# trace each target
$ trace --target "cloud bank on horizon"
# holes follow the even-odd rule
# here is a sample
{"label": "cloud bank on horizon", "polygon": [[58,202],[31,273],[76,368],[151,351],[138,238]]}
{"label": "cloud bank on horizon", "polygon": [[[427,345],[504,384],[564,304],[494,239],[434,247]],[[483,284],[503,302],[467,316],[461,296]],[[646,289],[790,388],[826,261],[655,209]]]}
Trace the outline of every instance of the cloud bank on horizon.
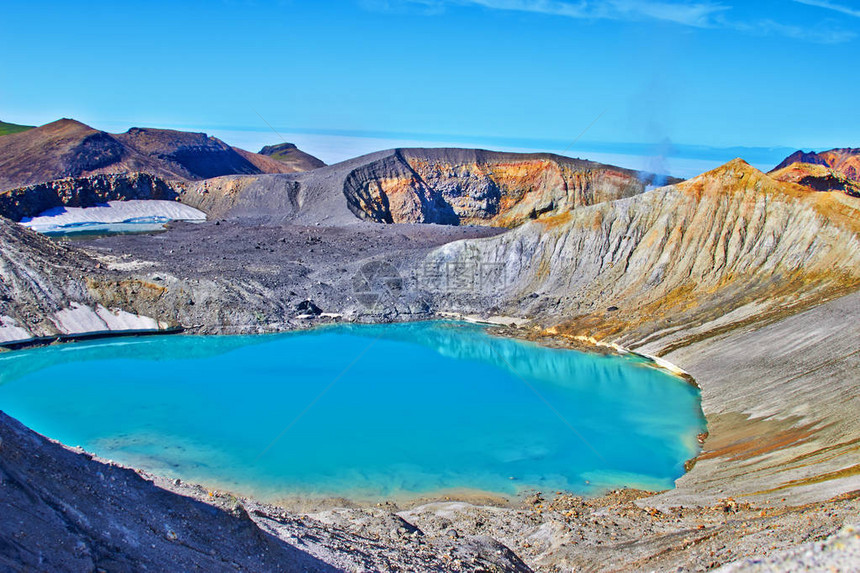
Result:
{"label": "cloud bank on horizon", "polygon": [[[696,28],[724,28],[757,35],[781,35],[789,38],[819,43],[832,44],[850,41],[857,37],[857,32],[843,28],[840,24],[827,22],[822,26],[813,26],[782,22],[767,18],[748,20],[733,17],[734,6],[723,2],[701,1],[690,2],[684,1],[607,0],[602,1],[584,0],[571,1],[561,0],[365,0],[364,4],[372,8],[387,9],[397,5],[410,5],[422,7],[432,12],[438,12],[450,7],[478,7],[493,10],[525,12],[580,19],[586,19],[642,21],[647,20],[660,21]],[[860,10],[825,0],[789,0],[796,3],[860,18]]]}

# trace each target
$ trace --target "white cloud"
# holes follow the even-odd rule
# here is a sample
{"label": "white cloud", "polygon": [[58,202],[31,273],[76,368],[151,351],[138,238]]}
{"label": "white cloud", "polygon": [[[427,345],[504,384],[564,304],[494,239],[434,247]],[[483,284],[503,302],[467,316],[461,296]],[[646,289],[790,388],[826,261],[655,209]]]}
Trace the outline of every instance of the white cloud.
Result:
{"label": "white cloud", "polygon": [[856,37],[856,33],[851,31],[836,29],[797,26],[784,24],[770,20],[764,20],[749,24],[736,24],[731,26],[738,30],[753,34],[768,35],[772,34],[800,40],[823,44],[836,44],[851,41]]}
{"label": "white cloud", "polygon": [[[477,6],[493,10],[526,12],[581,19],[596,19],[633,21],[652,20],[669,22],[688,27],[729,29],[756,35],[777,35],[798,40],[828,44],[847,42],[856,38],[857,34],[853,31],[829,27],[798,26],[768,19],[753,21],[736,21],[729,18],[728,13],[732,7],[724,3],[707,0],[689,1],[599,0],[362,0],[364,6],[387,9],[405,5],[420,6],[426,13],[439,13],[449,6]],[[837,11],[848,15],[860,17],[860,11],[824,0],[792,0],[796,2]]]}
{"label": "white cloud", "polygon": [[410,3],[438,7],[446,4],[475,5],[497,10],[529,12],[583,19],[639,20],[648,19],[667,21],[689,26],[702,27],[709,26],[714,15],[729,8],[715,2],[652,2],[640,0],[606,0],[602,1],[584,0],[571,1],[555,0],[406,0]]}
{"label": "white cloud", "polygon": [[831,2],[827,0],[793,0],[798,3],[821,8],[838,12],[843,14],[860,18],[860,9],[858,9]]}

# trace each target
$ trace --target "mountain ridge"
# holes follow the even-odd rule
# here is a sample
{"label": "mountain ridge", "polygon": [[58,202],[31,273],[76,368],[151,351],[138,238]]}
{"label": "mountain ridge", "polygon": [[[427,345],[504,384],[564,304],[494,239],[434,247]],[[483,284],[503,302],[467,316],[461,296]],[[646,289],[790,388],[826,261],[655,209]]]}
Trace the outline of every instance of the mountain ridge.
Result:
{"label": "mountain ridge", "polygon": [[361,220],[377,223],[431,223],[455,225],[515,226],[525,221],[545,217],[593,203],[641,193],[655,176],[606,164],[544,153],[516,153],[454,148],[392,148],[305,172],[283,175],[229,176],[188,183],[180,197],[183,202],[219,217],[224,216],[286,221],[308,224],[349,224]]}
{"label": "mountain ridge", "polygon": [[646,347],[650,353],[665,353],[684,338],[672,332],[698,337],[759,314],[759,318],[808,307],[839,294],[850,292],[860,285],[860,201],[840,193],[814,193],[798,185],[777,181],[739,159],[687,181],[619,200],[596,204],[544,221],[529,223],[495,238],[448,244],[434,252],[425,262],[432,267],[463,260],[503,265],[507,280],[471,294],[448,297],[441,309],[455,311],[459,305],[474,305],[478,299],[510,316],[537,316],[560,333],[618,343],[632,348]]}
{"label": "mountain ridge", "polygon": [[76,120],[64,118],[42,126],[0,138],[0,191],[66,178],[102,174],[142,172],[163,178],[190,181],[231,174],[290,173],[303,169],[299,163],[291,165],[275,161],[267,157],[229,146],[217,138],[200,133],[152,128],[132,128],[119,135],[97,130]]}
{"label": "mountain ridge", "polygon": [[769,172],[774,173],[797,163],[817,165],[823,165],[831,169],[836,173],[860,184],[860,148],[836,148],[821,152],[806,152],[799,150],[789,156]]}

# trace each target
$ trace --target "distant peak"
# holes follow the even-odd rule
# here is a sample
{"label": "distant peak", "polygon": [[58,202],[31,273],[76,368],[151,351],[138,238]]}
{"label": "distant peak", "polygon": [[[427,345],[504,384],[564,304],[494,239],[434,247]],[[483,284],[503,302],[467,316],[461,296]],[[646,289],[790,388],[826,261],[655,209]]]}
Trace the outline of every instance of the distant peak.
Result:
{"label": "distant peak", "polygon": [[283,142],[285,143],[264,146],[259,152],[259,154],[264,155],[272,155],[281,152],[296,150],[297,146],[293,143]]}
{"label": "distant peak", "polygon": [[701,175],[698,177],[715,177],[730,173],[741,174],[763,175],[765,174],[748,163],[748,162],[741,158],[736,158],[716,168]]}
{"label": "distant peak", "polygon": [[827,163],[825,159],[815,152],[806,152],[802,150],[798,150],[790,155],[772,170],[772,172],[782,169],[796,163],[817,164],[824,165]]}
{"label": "distant peak", "polygon": [[93,129],[93,128],[77,120],[69,118],[63,118],[46,124],[41,127],[81,127],[89,129]]}
{"label": "distant peak", "polygon": [[781,184],[740,158],[736,158],[717,168],[702,174],[694,178],[678,184],[677,188],[698,193],[705,189],[709,189],[713,192],[722,194],[729,193],[753,187],[759,189],[774,189]]}
{"label": "distant peak", "polygon": [[725,164],[726,167],[737,168],[743,168],[756,169],[747,162],[743,158],[738,157],[730,161]]}
{"label": "distant peak", "polygon": [[125,133],[132,136],[139,135],[173,136],[180,137],[187,137],[191,136],[203,138],[209,138],[208,134],[201,132],[183,131],[163,128],[143,127],[130,127]]}

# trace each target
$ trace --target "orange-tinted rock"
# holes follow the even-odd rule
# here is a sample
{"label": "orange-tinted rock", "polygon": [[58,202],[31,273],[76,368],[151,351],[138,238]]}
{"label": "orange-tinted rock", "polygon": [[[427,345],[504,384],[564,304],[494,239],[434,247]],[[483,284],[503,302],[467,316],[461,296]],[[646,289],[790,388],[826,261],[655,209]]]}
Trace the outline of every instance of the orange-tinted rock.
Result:
{"label": "orange-tinted rock", "polygon": [[553,216],[583,206],[635,195],[644,191],[645,184],[636,172],[601,164],[546,154],[519,154],[486,152],[479,150],[401,149],[388,156],[355,169],[345,180],[344,192],[352,210],[360,218],[389,223],[417,223],[472,224],[513,227],[529,220]]}
{"label": "orange-tinted rock", "polygon": [[860,181],[853,180],[825,165],[802,163],[793,163],[788,166],[770,173],[771,178],[781,181],[794,183],[818,192],[840,191],[853,196],[860,197]]}
{"label": "orange-tinted rock", "polygon": [[688,181],[618,201],[600,203],[520,227],[497,237],[449,244],[431,254],[427,261],[430,266],[465,261],[504,268],[504,279],[444,300],[454,309],[471,303],[471,296],[512,316],[536,317],[558,325],[557,332],[612,341],[636,347],[661,338],[663,348],[677,340],[704,336],[745,320],[777,317],[857,289],[860,284],[860,200],[841,193],[813,193],[807,188],[771,178],[739,159]]}

